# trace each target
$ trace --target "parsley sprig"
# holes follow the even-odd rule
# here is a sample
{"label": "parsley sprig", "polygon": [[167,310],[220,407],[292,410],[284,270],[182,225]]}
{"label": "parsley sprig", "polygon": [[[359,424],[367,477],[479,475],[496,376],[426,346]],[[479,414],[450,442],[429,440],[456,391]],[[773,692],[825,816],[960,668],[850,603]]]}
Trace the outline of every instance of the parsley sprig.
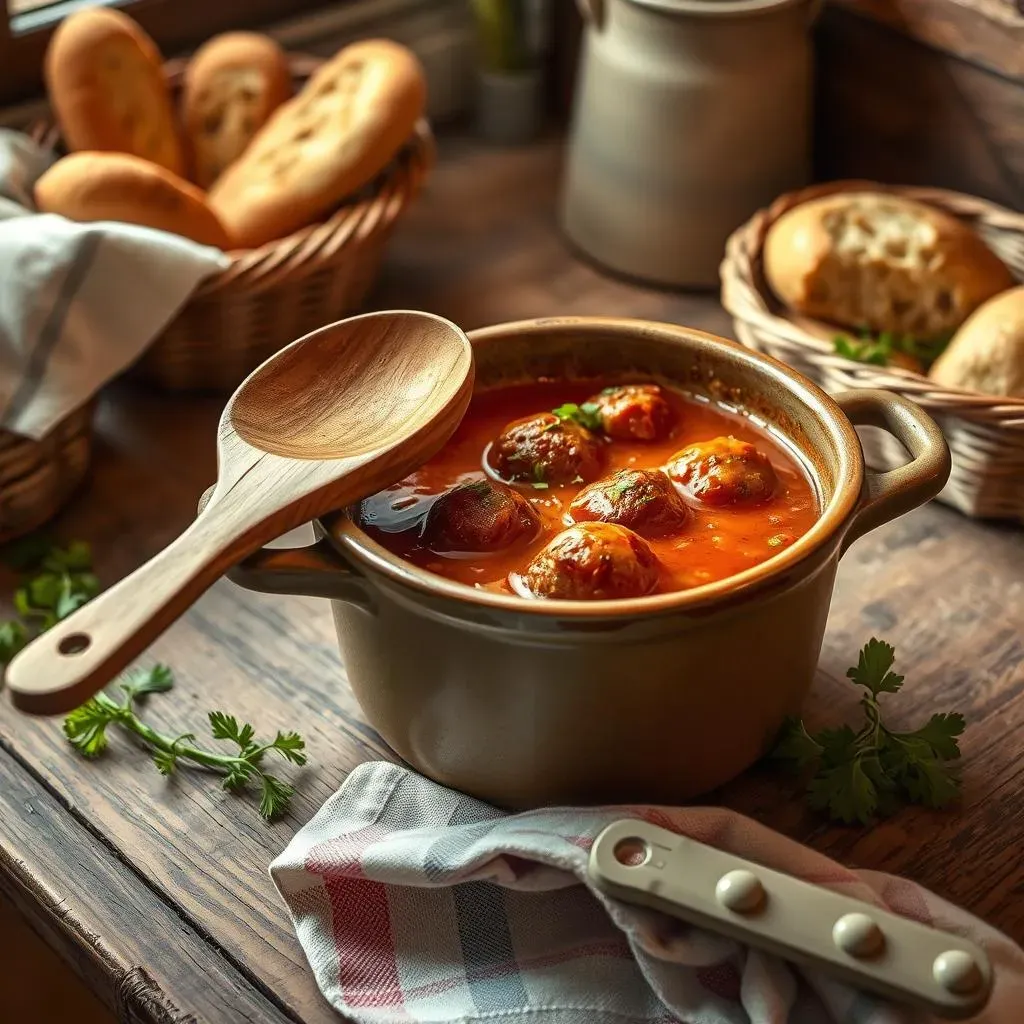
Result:
{"label": "parsley sprig", "polygon": [[52,546],[45,540],[33,538],[8,549],[3,556],[7,565],[25,575],[14,595],[14,604],[18,618],[0,623],[0,664],[7,664],[32,639],[75,611],[99,592],[99,583],[93,572],[90,545],[80,541],[73,542],[65,548]]}
{"label": "parsley sprig", "polygon": [[[194,733],[164,734],[147,725],[137,714],[138,705],[149,695],[166,692],[173,688],[173,674],[167,666],[157,665],[149,669],[132,669],[117,681],[122,700],[101,692],[66,717],[63,731],[75,749],[88,759],[100,756],[108,748],[108,730],[113,726],[132,734],[151,750],[154,763],[162,775],[172,775],[183,761],[223,774],[223,787],[235,793],[256,782],[261,787],[260,814],[269,821],[286,810],[295,788],[264,770],[264,757],[271,752],[296,765],[306,764],[305,743],[296,732],[278,732],[272,742],[257,741],[253,727],[219,710],[208,714],[213,739],[235,744],[238,752],[218,753],[195,746]],[[51,545],[44,537],[34,536],[4,551],[4,562],[25,575],[13,598],[18,618],[0,624],[0,666],[8,663],[28,642],[83,605],[101,590],[93,571],[90,545],[76,540],[64,548]]]}
{"label": "parsley sprig", "polygon": [[874,335],[867,329],[862,329],[856,338],[841,334],[834,336],[833,343],[836,353],[848,359],[862,363],[883,366],[891,365],[923,372],[936,360],[951,340],[951,334],[928,339],[887,331]]}
{"label": "parsley sprig", "polygon": [[228,741],[238,747],[237,752],[221,754],[195,746],[196,737],[192,732],[173,735],[159,732],[141,720],[136,711],[136,702],[150,694],[166,692],[173,687],[173,675],[167,666],[157,665],[147,670],[136,669],[126,674],[117,685],[124,695],[122,701],[101,692],[65,718],[64,731],[73,746],[86,758],[97,758],[108,748],[107,728],[115,726],[133,734],[150,749],[157,769],[165,776],[173,775],[181,762],[191,762],[223,774],[223,788],[236,793],[253,781],[261,786],[260,815],[269,820],[286,810],[295,788],[263,769],[264,757],[271,752],[296,765],[305,765],[304,740],[295,732],[278,732],[272,742],[262,742],[256,738],[254,728],[221,711],[212,711],[208,716],[213,739]]}
{"label": "parsley sprig", "polygon": [[796,770],[811,772],[806,794],[810,806],[841,822],[866,824],[878,817],[893,813],[902,801],[941,809],[958,795],[961,783],[959,738],[966,724],[960,713],[934,714],[920,730],[902,733],[891,730],[882,723],[879,696],[900,692],[904,677],[892,671],[895,655],[893,646],[873,638],[860,651],[857,666],[849,669],[846,676],[865,690],[860,701],[866,720],[858,732],[848,724],[810,734],[800,719],[789,718],[771,756],[790,763]]}
{"label": "parsley sprig", "polygon": [[600,404],[592,402],[586,402],[581,405],[573,403],[566,403],[552,410],[553,414],[558,417],[558,422],[573,421],[591,431],[601,431],[603,427]]}

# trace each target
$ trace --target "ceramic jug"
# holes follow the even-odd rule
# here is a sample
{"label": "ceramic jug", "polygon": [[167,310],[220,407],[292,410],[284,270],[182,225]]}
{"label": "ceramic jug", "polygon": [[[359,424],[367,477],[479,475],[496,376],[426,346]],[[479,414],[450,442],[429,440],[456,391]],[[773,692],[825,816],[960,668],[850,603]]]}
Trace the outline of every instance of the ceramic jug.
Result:
{"label": "ceramic jug", "polygon": [[780,193],[806,184],[810,173],[812,63],[810,28],[818,0],[578,0],[585,22],[561,204],[561,224],[570,241],[590,257],[614,271],[662,286],[703,287],[717,285],[719,268],[728,234]]}

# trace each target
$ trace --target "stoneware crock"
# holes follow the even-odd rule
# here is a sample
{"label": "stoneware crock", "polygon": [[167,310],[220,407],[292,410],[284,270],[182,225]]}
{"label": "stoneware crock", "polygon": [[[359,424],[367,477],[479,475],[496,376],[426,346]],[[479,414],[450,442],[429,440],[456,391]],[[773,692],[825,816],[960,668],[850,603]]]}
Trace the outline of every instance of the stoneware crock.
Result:
{"label": "stoneware crock", "polygon": [[[786,366],[725,340],[680,326],[601,318],[572,318],[507,324],[473,333],[478,389],[542,377],[652,379],[741,407],[770,424],[802,458],[820,494],[822,517],[804,537],[763,564],[727,580],[683,592],[599,603],[533,600],[475,590],[407,564],[369,539],[342,512],[315,524],[319,541],[302,550],[266,549],[232,571],[231,579],[253,590],[331,598],[347,678],[369,721],[398,754],[428,777],[504,807],[629,800],[679,802],[715,787],[741,772],[766,750],[787,714],[797,711],[814,677],[839,558],[854,539],[934,497],[949,476],[949,453],[939,430],[923,411],[898,395],[863,390],[833,399]],[[854,423],[883,427],[906,445],[912,461],[882,475],[866,471]]]}
{"label": "stoneware crock", "polygon": [[811,26],[819,0],[578,0],[585,19],[561,198],[560,218],[565,234],[577,248],[612,271],[671,287],[717,286],[719,264],[728,236],[757,210],[808,180],[811,154],[812,57]]}

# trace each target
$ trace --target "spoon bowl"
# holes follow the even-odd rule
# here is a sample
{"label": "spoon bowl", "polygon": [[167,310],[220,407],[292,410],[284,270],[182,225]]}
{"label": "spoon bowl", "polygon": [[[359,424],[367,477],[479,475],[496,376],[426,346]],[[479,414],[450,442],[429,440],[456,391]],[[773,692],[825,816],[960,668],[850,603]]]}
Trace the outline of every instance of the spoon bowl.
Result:
{"label": "spoon bowl", "polygon": [[238,389],[224,412],[236,434],[255,449],[287,458],[325,460],[354,457],[395,444],[427,423],[437,412],[432,396],[443,392],[450,376],[462,372],[466,352],[447,321],[421,313],[398,312],[361,317],[322,329],[283,350],[278,356],[259,367]]}
{"label": "spoon bowl", "polygon": [[467,337],[456,325],[431,313],[393,311],[359,316],[327,326],[292,343],[254,371],[229,400],[218,426],[218,481],[193,524],[163,552],[25,647],[7,667],[7,686],[17,707],[36,714],[64,714],[85,701],[124,669],[230,567],[278,536],[331,511],[351,504],[404,477],[431,457],[451,436],[466,411],[473,387],[473,354]]}

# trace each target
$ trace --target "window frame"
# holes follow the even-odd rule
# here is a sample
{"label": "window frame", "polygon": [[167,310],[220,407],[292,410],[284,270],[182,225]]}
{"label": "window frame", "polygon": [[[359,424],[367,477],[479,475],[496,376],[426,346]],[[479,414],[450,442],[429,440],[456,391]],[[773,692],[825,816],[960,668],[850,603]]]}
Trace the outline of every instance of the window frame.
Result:
{"label": "window frame", "polygon": [[[96,0],[96,4],[124,9],[152,36],[164,55],[168,57],[189,49],[215,34],[224,31],[262,26],[327,5],[327,0]],[[58,0],[52,4],[52,13],[40,27],[18,34],[13,33],[7,0],[0,1],[0,106],[31,100],[44,94],[42,74],[43,58],[54,29],[62,18],[77,8],[94,5],[80,0]],[[32,16],[33,20],[48,11],[49,7]]]}

